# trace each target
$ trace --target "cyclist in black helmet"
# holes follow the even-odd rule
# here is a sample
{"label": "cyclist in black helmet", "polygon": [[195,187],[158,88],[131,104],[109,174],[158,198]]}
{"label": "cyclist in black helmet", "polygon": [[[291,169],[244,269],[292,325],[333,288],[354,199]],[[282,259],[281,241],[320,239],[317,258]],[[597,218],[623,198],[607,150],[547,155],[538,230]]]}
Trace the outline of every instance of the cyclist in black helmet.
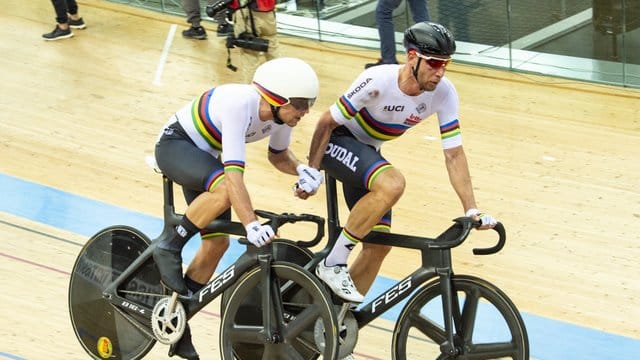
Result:
{"label": "cyclist in black helmet", "polygon": [[364,243],[361,252],[348,271],[346,265],[350,252],[371,230],[389,231],[391,224],[391,209],[403,193],[405,186],[405,178],[381,153],[381,145],[400,136],[435,113],[439,126],[446,167],[451,183],[462,205],[462,213],[482,220],[482,229],[492,228],[497,222],[492,216],[479,210],[476,202],[463,146],[458,112],[459,108],[458,96],[454,86],[444,75],[456,48],[454,37],[444,26],[431,22],[420,22],[407,29],[404,38],[407,56],[405,65],[389,64],[371,67],[363,71],[341,97],[322,114],[314,132],[309,155],[309,166],[321,169],[342,182],[345,201],[350,209],[350,214],[336,244],[326,258],[316,267],[316,273],[337,295],[350,302],[363,302],[363,296],[370,288],[390,247]]}

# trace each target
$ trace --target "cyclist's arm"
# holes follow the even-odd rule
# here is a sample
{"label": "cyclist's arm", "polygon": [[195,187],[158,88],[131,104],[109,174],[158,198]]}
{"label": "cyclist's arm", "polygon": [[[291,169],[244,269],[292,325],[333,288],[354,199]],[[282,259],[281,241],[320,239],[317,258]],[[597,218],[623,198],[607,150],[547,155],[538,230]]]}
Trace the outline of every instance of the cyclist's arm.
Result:
{"label": "cyclist's arm", "polygon": [[450,182],[461,202],[465,212],[470,209],[477,208],[472,185],[467,159],[462,145],[451,148],[444,149],[445,162],[449,177]]}
{"label": "cyclist's arm", "polygon": [[296,167],[301,163],[289,149],[285,149],[285,150],[277,152],[269,151],[268,155],[268,159],[273,166],[280,171],[284,173],[293,175],[297,175]]}
{"label": "cyclist's arm", "polygon": [[309,166],[319,169],[332,131],[335,128],[339,125],[333,118],[329,110],[326,110],[321,116],[317,123],[311,142],[308,161]]}
{"label": "cyclist's arm", "polygon": [[233,209],[241,222],[245,226],[250,223],[257,220],[254,211],[249,194],[243,179],[243,173],[239,171],[229,171],[225,170],[225,181],[229,198]]}
{"label": "cyclist's arm", "polygon": [[246,152],[245,136],[246,130],[249,125],[250,111],[247,106],[240,103],[229,103],[220,106],[220,113],[217,115],[219,119],[222,136],[222,153],[225,175],[224,181],[226,185],[227,193],[232,207],[241,222],[245,226],[250,223],[257,220],[248,191],[243,178],[245,168]]}

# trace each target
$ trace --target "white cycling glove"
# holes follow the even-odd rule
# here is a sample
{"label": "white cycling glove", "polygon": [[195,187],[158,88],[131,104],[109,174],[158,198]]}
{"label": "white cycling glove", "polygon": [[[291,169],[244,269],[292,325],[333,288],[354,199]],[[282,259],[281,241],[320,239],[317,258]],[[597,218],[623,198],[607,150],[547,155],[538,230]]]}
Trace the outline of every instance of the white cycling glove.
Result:
{"label": "white cycling glove", "polygon": [[476,216],[480,219],[481,223],[482,226],[491,225],[496,225],[497,221],[494,217],[489,214],[483,213],[480,210],[473,208],[466,211],[465,216],[469,217]]}
{"label": "white cycling glove", "polygon": [[297,186],[307,193],[314,194],[318,190],[321,185],[323,181],[323,176],[321,172],[316,169],[303,164],[299,164],[296,169],[299,176],[299,178],[297,182]]}
{"label": "white cycling glove", "polygon": [[259,221],[254,221],[245,226],[247,236],[247,240],[257,247],[260,247],[266,244],[268,244],[275,235],[273,229],[268,225],[261,225]]}

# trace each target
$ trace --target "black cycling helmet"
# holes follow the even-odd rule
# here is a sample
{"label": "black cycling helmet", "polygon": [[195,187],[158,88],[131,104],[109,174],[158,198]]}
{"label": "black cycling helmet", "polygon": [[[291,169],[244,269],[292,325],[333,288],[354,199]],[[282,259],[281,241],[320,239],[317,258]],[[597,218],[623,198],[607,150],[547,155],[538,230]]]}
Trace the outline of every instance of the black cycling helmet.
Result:
{"label": "black cycling helmet", "polygon": [[404,34],[404,45],[407,51],[413,49],[422,54],[429,54],[439,56],[452,56],[456,50],[456,46],[454,38],[452,34],[447,28],[440,24],[426,21],[417,23],[407,29]]}

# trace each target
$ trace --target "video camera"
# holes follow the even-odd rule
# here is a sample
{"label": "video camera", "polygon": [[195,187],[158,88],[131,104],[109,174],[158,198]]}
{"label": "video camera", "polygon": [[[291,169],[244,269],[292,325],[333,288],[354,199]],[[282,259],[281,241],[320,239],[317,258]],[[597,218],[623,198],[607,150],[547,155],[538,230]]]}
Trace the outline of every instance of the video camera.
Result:
{"label": "video camera", "polygon": [[250,32],[243,32],[236,37],[233,35],[229,35],[226,40],[226,47],[229,49],[236,47],[257,51],[263,52],[267,52],[268,50],[269,41],[255,36]]}
{"label": "video camera", "polygon": [[213,18],[219,13],[224,10],[231,4],[233,0],[220,0],[215,3],[210,5],[207,5],[205,10],[207,15],[212,18]]}
{"label": "video camera", "polygon": [[[237,47],[252,50],[254,51],[267,52],[269,41],[255,36],[253,33],[245,31],[236,37],[233,35],[229,35],[226,40],[226,47],[229,49]],[[233,0],[220,0],[212,4],[206,6],[206,13],[209,17],[213,18],[222,11],[224,11],[231,4]]]}

